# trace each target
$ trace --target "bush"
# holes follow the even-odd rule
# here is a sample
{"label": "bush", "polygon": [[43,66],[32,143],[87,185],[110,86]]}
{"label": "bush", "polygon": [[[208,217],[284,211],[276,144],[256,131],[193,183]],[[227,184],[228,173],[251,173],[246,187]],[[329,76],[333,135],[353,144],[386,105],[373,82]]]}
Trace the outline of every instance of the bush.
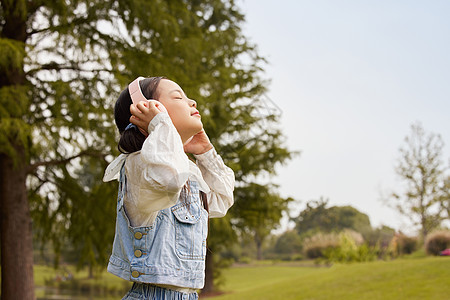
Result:
{"label": "bush", "polygon": [[314,259],[319,258],[324,256],[325,251],[327,251],[331,248],[335,248],[339,246],[339,239],[337,234],[332,233],[328,234],[319,233],[307,239],[304,242],[304,252],[307,258]]}
{"label": "bush", "polygon": [[413,253],[418,247],[418,239],[417,237],[413,237],[407,236],[401,233],[395,235],[391,242],[391,246],[390,246],[393,257],[394,256],[409,254]]}
{"label": "bush", "polygon": [[439,255],[441,251],[445,250],[445,249],[450,247],[450,231],[439,230],[428,235],[425,242],[425,248],[427,253],[433,255]]}
{"label": "bush", "polygon": [[362,239],[360,239],[360,235],[354,232],[350,231],[346,231],[339,234],[339,246],[335,248],[331,248],[324,251],[324,259],[327,263],[334,262],[354,262],[371,261],[376,259],[378,250],[374,247],[370,247],[365,244],[362,244]]}
{"label": "bush", "polygon": [[239,259],[239,263],[246,264],[250,264],[252,261],[253,260],[249,257],[247,256],[243,256]]}
{"label": "bush", "polygon": [[319,263],[324,262],[328,263],[333,262],[354,262],[371,261],[377,258],[379,251],[379,247],[371,247],[365,243],[361,234],[352,230],[344,230],[338,234],[334,233],[328,234],[317,234],[306,240],[304,247],[306,257],[313,259],[317,259]]}
{"label": "bush", "polygon": [[364,235],[364,237],[366,241],[369,246],[377,246],[382,250],[387,250],[395,234],[395,229],[394,229],[384,225],[380,227],[372,230],[368,232]]}

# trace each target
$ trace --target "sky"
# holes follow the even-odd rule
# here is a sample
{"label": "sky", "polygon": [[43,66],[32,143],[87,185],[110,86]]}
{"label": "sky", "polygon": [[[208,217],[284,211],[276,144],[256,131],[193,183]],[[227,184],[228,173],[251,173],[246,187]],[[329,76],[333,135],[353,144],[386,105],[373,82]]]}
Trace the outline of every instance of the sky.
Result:
{"label": "sky", "polygon": [[[266,95],[279,106],[282,112],[280,126],[286,138],[286,147],[302,152],[286,165],[278,168],[278,175],[272,180],[280,186],[279,191],[284,196],[289,196],[299,201],[291,207],[290,215],[296,217],[307,201],[323,197],[329,199],[330,206],[350,205],[368,215],[374,227],[385,225],[412,234],[414,229],[409,221],[379,199],[393,190],[399,191],[401,182],[393,169],[404,139],[410,133],[412,124],[419,121],[426,131],[440,134],[445,143],[443,159],[448,164],[450,154],[450,1],[379,0],[375,1],[353,0],[238,0],[237,3],[246,19],[242,31],[268,61],[264,68],[264,78],[272,79]],[[285,220],[281,229],[286,229],[290,226]]]}

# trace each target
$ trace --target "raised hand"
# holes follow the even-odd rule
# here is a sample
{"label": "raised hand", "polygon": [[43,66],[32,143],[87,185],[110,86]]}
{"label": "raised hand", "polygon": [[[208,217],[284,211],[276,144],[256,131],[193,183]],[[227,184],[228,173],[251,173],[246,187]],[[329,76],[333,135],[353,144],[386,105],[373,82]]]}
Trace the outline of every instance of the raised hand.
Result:
{"label": "raised hand", "polygon": [[130,122],[136,125],[142,131],[148,134],[148,128],[149,124],[154,117],[158,114],[162,112],[167,111],[163,105],[159,102],[155,100],[150,100],[146,101],[141,101],[137,104],[131,104],[130,111],[132,115],[130,118]]}
{"label": "raised hand", "polygon": [[202,154],[208,151],[213,148],[213,147],[207,135],[204,130],[202,130],[185,143],[184,148],[185,153],[190,153],[198,155],[198,154]]}

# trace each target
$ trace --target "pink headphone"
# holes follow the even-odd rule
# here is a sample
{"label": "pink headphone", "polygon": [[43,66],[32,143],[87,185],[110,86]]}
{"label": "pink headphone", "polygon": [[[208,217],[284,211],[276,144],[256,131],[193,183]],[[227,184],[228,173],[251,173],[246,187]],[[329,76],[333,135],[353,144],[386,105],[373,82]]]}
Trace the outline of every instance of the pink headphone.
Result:
{"label": "pink headphone", "polygon": [[[155,105],[159,110],[163,112],[167,112],[167,111],[163,105],[163,104],[156,100],[152,99],[147,99],[143,94],[141,88],[139,84],[140,81],[145,79],[145,77],[140,76],[128,85],[129,93],[133,104],[137,104],[142,101],[152,101],[156,102]],[[148,135],[146,131],[141,128],[136,127],[145,135]],[[132,125],[131,122],[130,125]]]}
{"label": "pink headphone", "polygon": [[147,101],[146,97],[143,94],[139,84],[140,81],[145,79],[146,78],[139,76],[141,77],[136,78],[133,82],[130,83],[128,87],[129,91],[133,104],[135,104],[135,105],[141,101]]}
{"label": "pink headphone", "polygon": [[130,83],[128,87],[131,99],[132,99],[133,104],[137,104],[141,101],[156,101],[155,106],[160,110],[163,112],[167,111],[163,104],[156,100],[152,99],[147,99],[143,94],[139,83],[140,81],[145,79],[145,77],[140,76]]}

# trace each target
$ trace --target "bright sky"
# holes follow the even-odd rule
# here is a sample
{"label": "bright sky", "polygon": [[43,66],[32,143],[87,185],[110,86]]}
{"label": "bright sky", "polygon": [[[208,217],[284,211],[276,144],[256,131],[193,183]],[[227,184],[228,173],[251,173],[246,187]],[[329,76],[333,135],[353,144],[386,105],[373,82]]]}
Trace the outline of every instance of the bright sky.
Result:
{"label": "bright sky", "polygon": [[286,166],[279,169],[276,180],[283,196],[289,196],[304,202],[292,210],[295,217],[306,201],[322,196],[330,199],[330,205],[350,205],[369,215],[373,226],[384,224],[411,233],[409,222],[379,200],[381,191],[395,189],[399,182],[394,172],[394,165],[405,136],[410,134],[410,124],[420,120],[426,131],[440,134],[445,142],[444,159],[448,163],[450,151],[450,1],[379,0],[375,1],[349,0],[238,0],[238,4],[247,19],[243,31],[258,48],[260,54],[268,59],[269,63],[265,68],[266,77],[272,79],[268,95],[282,110],[282,125],[289,149],[303,152]]}

